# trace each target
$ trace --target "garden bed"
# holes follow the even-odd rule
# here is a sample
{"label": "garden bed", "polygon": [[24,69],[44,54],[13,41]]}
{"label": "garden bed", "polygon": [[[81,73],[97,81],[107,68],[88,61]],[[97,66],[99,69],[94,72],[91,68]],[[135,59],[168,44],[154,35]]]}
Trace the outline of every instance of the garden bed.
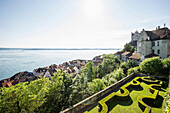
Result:
{"label": "garden bed", "polygon": [[[121,87],[117,92],[114,92],[106,97],[99,101],[99,104],[89,111],[91,113],[105,112],[114,113],[134,113],[138,112],[139,113],[146,112],[161,113],[163,108],[163,103],[164,97],[167,89],[168,88],[161,84],[164,82],[160,81],[154,79],[137,77],[135,79]],[[136,82],[140,82],[140,84],[138,83]]]}

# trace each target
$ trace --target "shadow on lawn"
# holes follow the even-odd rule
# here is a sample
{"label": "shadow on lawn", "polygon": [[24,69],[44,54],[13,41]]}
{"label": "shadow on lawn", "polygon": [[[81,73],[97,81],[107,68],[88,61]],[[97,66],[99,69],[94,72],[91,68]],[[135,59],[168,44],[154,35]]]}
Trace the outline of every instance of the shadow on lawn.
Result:
{"label": "shadow on lawn", "polygon": [[[128,98],[125,100],[120,100],[114,96],[113,98],[106,102],[107,106],[108,104],[108,109],[109,113],[117,104],[124,106],[130,106],[133,102],[133,101],[129,95]],[[126,88],[128,89],[130,93],[134,90],[138,91],[142,91],[143,89],[140,85],[138,86],[130,86]]]}
{"label": "shadow on lawn", "polygon": [[164,98],[160,95],[159,94],[156,100],[156,101],[153,99],[147,98],[143,99],[144,102],[151,107],[157,108],[161,108],[163,103]]}

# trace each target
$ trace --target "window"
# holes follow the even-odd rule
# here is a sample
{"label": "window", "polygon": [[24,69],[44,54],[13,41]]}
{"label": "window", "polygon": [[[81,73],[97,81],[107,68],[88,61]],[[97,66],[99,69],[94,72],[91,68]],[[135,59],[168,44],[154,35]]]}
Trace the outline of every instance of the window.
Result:
{"label": "window", "polygon": [[160,54],[160,50],[157,50],[157,54]]}
{"label": "window", "polygon": [[153,55],[154,54],[154,50],[152,50]]}
{"label": "window", "polygon": [[159,40],[157,43],[157,46],[159,46]]}
{"label": "window", "polygon": [[155,46],[155,42],[152,42],[152,46]]}

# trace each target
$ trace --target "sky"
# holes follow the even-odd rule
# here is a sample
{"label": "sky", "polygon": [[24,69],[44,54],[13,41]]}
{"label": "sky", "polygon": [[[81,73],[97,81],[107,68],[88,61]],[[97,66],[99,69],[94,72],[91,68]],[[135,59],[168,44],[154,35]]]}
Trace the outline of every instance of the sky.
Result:
{"label": "sky", "polygon": [[0,47],[15,48],[123,48],[123,46],[131,40],[131,32],[135,32],[137,29],[139,32],[143,29],[148,30],[155,30],[157,26],[163,27],[165,22],[167,28],[170,26],[170,0],[0,0]]}

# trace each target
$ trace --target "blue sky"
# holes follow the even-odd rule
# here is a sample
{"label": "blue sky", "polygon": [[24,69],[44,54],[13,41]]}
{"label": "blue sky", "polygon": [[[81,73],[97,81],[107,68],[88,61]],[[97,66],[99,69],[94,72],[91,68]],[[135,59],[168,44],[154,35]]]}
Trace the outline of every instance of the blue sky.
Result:
{"label": "blue sky", "polygon": [[140,31],[144,28],[146,30],[154,30],[158,26],[164,27],[163,26],[165,22],[167,27],[169,27],[170,17],[170,1],[168,0],[115,0],[0,0],[0,47],[39,48],[122,48],[124,44],[130,41],[131,37],[131,32]]}

